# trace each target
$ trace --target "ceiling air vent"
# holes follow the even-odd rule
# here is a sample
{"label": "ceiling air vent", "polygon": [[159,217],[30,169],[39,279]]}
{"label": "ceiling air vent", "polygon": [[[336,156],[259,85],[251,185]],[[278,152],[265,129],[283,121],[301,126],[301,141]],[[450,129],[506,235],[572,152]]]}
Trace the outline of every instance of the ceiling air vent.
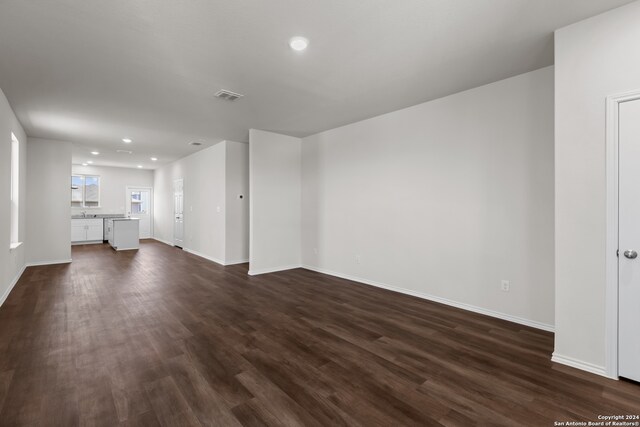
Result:
{"label": "ceiling air vent", "polygon": [[235,101],[244,96],[244,95],[233,92],[228,90],[222,89],[217,92],[213,95],[221,99],[229,101]]}

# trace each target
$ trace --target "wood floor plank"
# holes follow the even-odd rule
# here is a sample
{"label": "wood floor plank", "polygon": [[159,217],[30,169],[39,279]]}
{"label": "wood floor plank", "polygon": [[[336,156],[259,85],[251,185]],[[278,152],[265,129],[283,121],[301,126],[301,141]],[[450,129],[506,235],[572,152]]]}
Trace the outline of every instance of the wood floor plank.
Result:
{"label": "wood floor plank", "polygon": [[115,252],[106,245],[73,246],[73,264],[28,267],[0,310],[0,425],[210,426],[282,426],[511,425],[552,426],[554,421],[596,421],[599,414],[640,414],[640,385],[626,381],[614,381],[550,362],[554,334],[381,289],[301,269],[248,277],[246,264],[224,267],[156,241],[143,241],[138,251]]}
{"label": "wood floor plank", "polygon": [[145,388],[150,401],[157,418],[161,425],[166,427],[173,426],[202,426],[192,411],[188,403],[180,392],[172,377],[168,376],[145,384]]}
{"label": "wood floor plank", "polygon": [[237,375],[240,382],[255,396],[263,402],[268,402],[267,410],[284,426],[323,426],[320,422],[314,418],[270,380],[256,370],[248,370]]}
{"label": "wood floor plank", "polygon": [[278,427],[282,425],[281,421],[275,416],[262,404],[260,400],[254,398],[250,400],[234,407],[232,411],[241,424],[248,427]]}
{"label": "wood floor plank", "polygon": [[230,409],[224,402],[224,400],[208,382],[204,379],[187,355],[182,355],[169,359],[166,363],[168,371],[193,412],[203,426],[227,426],[232,427],[241,425],[233,415]]}

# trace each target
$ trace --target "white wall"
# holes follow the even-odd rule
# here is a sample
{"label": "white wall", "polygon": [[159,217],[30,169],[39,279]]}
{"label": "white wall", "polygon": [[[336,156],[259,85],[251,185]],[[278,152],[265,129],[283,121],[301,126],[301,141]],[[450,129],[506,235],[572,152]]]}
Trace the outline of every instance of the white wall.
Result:
{"label": "white wall", "polygon": [[605,154],[605,100],[607,96],[640,89],[640,57],[637,52],[640,39],[640,1],[628,5],[559,30],[555,33],[556,77],[555,101],[556,115],[556,174],[555,178],[556,206],[556,339],[554,356],[590,366],[595,371],[604,371],[606,349],[605,338],[605,253],[606,227]]}
{"label": "white wall", "polygon": [[[0,89],[0,226],[0,304],[2,304],[18,278],[25,265],[26,243],[26,222],[27,202],[26,198],[27,162],[27,137],[16,117],[3,92]],[[11,132],[21,141],[19,145],[20,161],[19,169],[20,179],[19,190],[20,200],[18,220],[19,230],[18,238],[24,244],[13,250],[8,249],[11,242],[10,233],[10,221],[11,215],[10,210],[11,156]]]}
{"label": "white wall", "polygon": [[[246,261],[248,257],[248,248],[245,242],[249,223],[246,219],[246,199],[236,199],[231,195],[248,194],[247,172],[248,154],[246,144],[225,141],[155,170],[154,179],[154,197],[155,219],[154,238],[173,244],[174,223],[173,184],[175,179],[184,178],[184,249],[223,264]],[[235,216],[227,223],[227,215]]]}
{"label": "white wall", "polygon": [[75,174],[96,175],[100,176],[101,180],[100,201],[101,206],[98,208],[71,208],[71,214],[78,214],[84,211],[93,214],[126,214],[126,186],[153,187],[154,178],[152,170],[113,167],[72,165],[71,171]]}
{"label": "white wall", "polygon": [[249,256],[249,144],[226,141],[226,246],[225,258],[226,264],[230,264],[249,261]]}
{"label": "white wall", "polygon": [[184,158],[154,170],[154,224],[153,228],[154,238],[173,245],[174,237],[174,206],[173,185],[174,179],[184,179],[186,174],[186,162]]}
{"label": "white wall", "polygon": [[[553,68],[549,67],[468,91],[304,138],[302,142],[302,264],[307,267],[494,314],[512,320],[547,328],[554,324],[553,167]],[[511,280],[511,292],[501,292],[501,279]],[[278,215],[283,201],[274,199],[274,215]],[[260,195],[252,191],[253,203],[258,204]],[[282,154],[275,150],[271,155],[275,162]],[[288,175],[281,181],[294,180]]]}
{"label": "white wall", "polygon": [[29,138],[27,146],[27,204],[28,208],[26,217],[27,225],[27,259],[29,263],[52,263],[69,262],[71,258],[70,215],[70,178],[72,147],[70,142]]}
{"label": "white wall", "polygon": [[257,274],[300,266],[301,258],[301,228],[301,139],[260,130],[250,129],[250,274]]}
{"label": "white wall", "polygon": [[184,249],[213,259],[220,263],[225,263],[225,143],[218,144],[155,170],[154,194],[156,203],[155,228],[156,238],[173,243],[173,180],[184,178]]}

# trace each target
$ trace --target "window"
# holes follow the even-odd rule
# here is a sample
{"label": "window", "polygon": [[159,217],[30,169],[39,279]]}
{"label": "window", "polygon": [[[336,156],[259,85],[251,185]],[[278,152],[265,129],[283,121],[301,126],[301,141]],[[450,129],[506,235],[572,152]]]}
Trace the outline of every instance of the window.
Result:
{"label": "window", "polygon": [[20,245],[19,238],[19,158],[19,142],[15,135],[11,132],[11,164],[10,177],[11,181],[10,186],[10,201],[11,205],[10,214],[10,248],[13,249]]}
{"label": "window", "polygon": [[82,176],[74,175],[71,178],[71,207],[82,207],[83,205],[84,180]]}
{"label": "window", "polygon": [[100,176],[84,175],[71,175],[71,207],[87,208],[100,207]]}
{"label": "window", "polygon": [[148,214],[149,195],[149,191],[131,191],[131,214]]}

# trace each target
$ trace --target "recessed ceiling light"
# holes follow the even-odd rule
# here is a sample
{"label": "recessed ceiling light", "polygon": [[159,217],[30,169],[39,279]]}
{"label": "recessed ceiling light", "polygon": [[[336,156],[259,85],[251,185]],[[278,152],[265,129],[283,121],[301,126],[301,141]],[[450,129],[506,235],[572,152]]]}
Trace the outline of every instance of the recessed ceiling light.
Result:
{"label": "recessed ceiling light", "polygon": [[121,140],[125,143],[131,143],[132,141],[132,139],[128,138],[124,138]]}
{"label": "recessed ceiling light", "polygon": [[98,155],[101,154],[97,151],[92,151],[91,154],[94,155]]}
{"label": "recessed ceiling light", "polygon": [[93,164],[93,161],[89,160],[85,163],[89,164]]}
{"label": "recessed ceiling light", "polygon": [[142,168],[144,166],[140,165],[137,165],[138,168]]}
{"label": "recessed ceiling light", "polygon": [[296,51],[301,51],[305,50],[308,46],[309,42],[308,39],[298,36],[290,39],[289,44],[292,49]]}
{"label": "recessed ceiling light", "polygon": [[151,157],[150,160],[155,161],[159,160],[158,159],[157,157]]}
{"label": "recessed ceiling light", "polygon": [[82,163],[82,166],[88,166],[88,163]]}
{"label": "recessed ceiling light", "polygon": [[189,145],[196,146],[201,146],[202,144],[202,143],[197,141],[193,141],[189,143]]}

